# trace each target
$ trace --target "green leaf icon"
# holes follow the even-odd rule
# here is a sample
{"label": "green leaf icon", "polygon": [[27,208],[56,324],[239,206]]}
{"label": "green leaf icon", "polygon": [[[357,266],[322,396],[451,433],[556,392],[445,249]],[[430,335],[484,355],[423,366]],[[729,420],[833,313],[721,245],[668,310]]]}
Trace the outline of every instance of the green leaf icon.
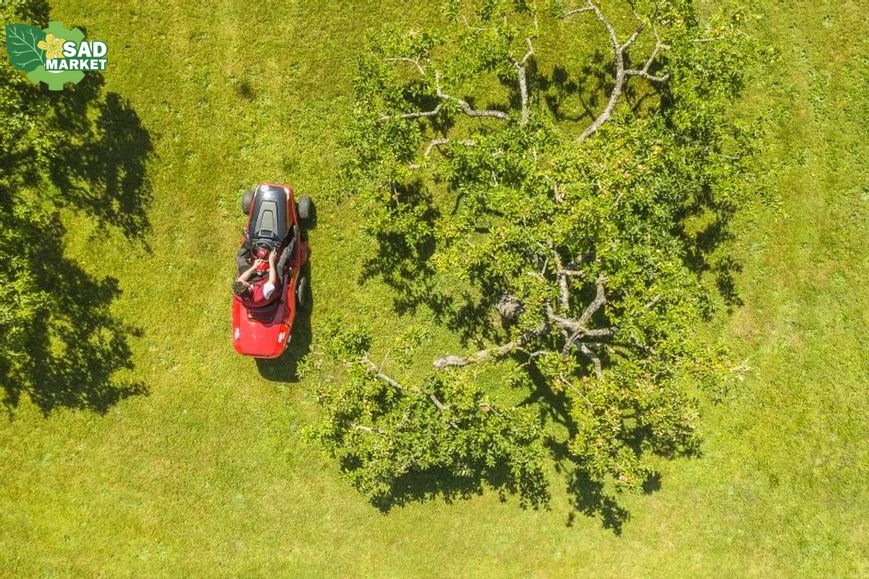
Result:
{"label": "green leaf icon", "polygon": [[45,32],[34,26],[23,24],[5,24],[7,54],[9,55],[10,64],[18,70],[31,71],[44,64],[44,51],[38,48],[38,43],[45,38]]}

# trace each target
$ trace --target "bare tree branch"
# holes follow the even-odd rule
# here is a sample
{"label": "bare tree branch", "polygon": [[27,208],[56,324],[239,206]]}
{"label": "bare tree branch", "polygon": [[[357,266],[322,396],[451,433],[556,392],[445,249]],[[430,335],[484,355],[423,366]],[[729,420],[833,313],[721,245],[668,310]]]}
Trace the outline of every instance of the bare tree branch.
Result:
{"label": "bare tree branch", "polygon": [[642,32],[645,28],[645,24],[642,22],[638,29],[620,46],[620,50],[624,51],[633,43]]}
{"label": "bare tree branch", "polygon": [[363,354],[362,361],[367,365],[369,369],[368,371],[377,377],[398,390],[403,393],[406,391],[404,387],[394,379],[387,375],[375,364],[371,361],[367,354]]}
{"label": "bare tree branch", "polygon": [[435,108],[429,111],[422,111],[392,115],[384,115],[380,117],[381,121],[392,119],[408,119],[430,117],[437,115],[443,107],[443,103],[439,103]]}
{"label": "bare tree branch", "polygon": [[385,431],[381,429],[375,428],[370,427],[356,423],[354,423],[350,426],[353,428],[364,432],[380,434],[385,434]]}
{"label": "bare tree branch", "polygon": [[563,273],[564,269],[561,258],[557,251],[553,248],[551,252],[554,258],[556,265],[556,276],[559,286],[559,294],[562,311],[567,312],[569,309],[570,293],[567,278]]}
{"label": "bare tree branch", "polygon": [[660,301],[661,297],[660,295],[656,295],[644,305],[644,309],[648,310],[649,309],[651,308]]}
{"label": "bare tree branch", "polygon": [[434,394],[429,394],[429,398],[441,412],[443,412],[449,409],[449,407],[441,402]]}
{"label": "bare tree branch", "polygon": [[548,325],[545,324],[536,329],[527,331],[518,338],[499,347],[480,350],[473,354],[467,357],[452,355],[445,356],[435,360],[433,364],[435,368],[440,370],[449,367],[460,367],[478,363],[494,358],[498,358],[517,350],[521,348],[533,338],[543,333],[548,329]]}
{"label": "bare tree branch", "polygon": [[607,279],[603,276],[599,276],[596,282],[596,298],[586,307],[578,321],[579,325],[584,327],[595,313],[606,303],[604,288],[604,284]]}
{"label": "bare tree branch", "polygon": [[618,330],[616,326],[610,326],[612,327],[585,330],[583,337],[602,338],[614,336]]}
{"label": "bare tree branch", "polygon": [[577,14],[588,12],[594,9],[590,6],[585,6],[587,7],[575,8],[567,11],[560,17],[563,19],[571,16]]}
{"label": "bare tree branch", "polygon": [[452,355],[445,356],[435,360],[433,364],[436,369],[444,369],[452,366],[459,367],[482,362],[492,358],[500,357],[514,351],[520,347],[519,341],[513,341],[496,348],[481,350],[467,357]]}
{"label": "bare tree branch", "polygon": [[624,84],[628,76],[640,76],[652,81],[661,82],[667,79],[667,75],[660,77],[649,74],[649,68],[661,49],[666,49],[666,45],[662,44],[653,25],[653,29],[657,42],[656,46],[643,69],[639,70],[631,69],[625,69],[625,51],[630,47],[645,28],[644,22],[623,44],[620,44],[614,27],[602,12],[594,0],[587,0],[587,6],[570,10],[563,14],[561,18],[592,11],[607,31],[612,49],[616,67],[616,71],[613,88],[605,108],[585,131],[576,140],[583,141],[596,132],[611,116],[618,102],[623,90]]}
{"label": "bare tree branch", "polygon": [[564,345],[562,349],[562,357],[567,357],[570,351],[583,332],[584,328],[578,328],[567,338]]}
{"label": "bare tree branch", "polygon": [[426,71],[420,62],[419,58],[399,57],[394,58],[386,58],[385,61],[390,62],[406,62],[414,64],[419,71],[422,76],[427,76]]}
{"label": "bare tree branch", "polygon": [[616,326],[590,329],[587,325],[593,316],[606,302],[604,289],[605,277],[600,276],[597,281],[597,290],[595,299],[585,308],[579,319],[575,320],[556,315],[549,309],[548,318],[560,327],[566,338],[562,351],[562,356],[567,357],[572,348],[576,347],[595,364],[596,373],[599,377],[602,371],[600,361],[587,344],[579,340],[591,338],[595,341],[604,338],[609,338],[616,334],[617,330]]}
{"label": "bare tree branch", "polygon": [[[426,148],[424,153],[424,157],[428,157],[433,149],[435,147],[439,146],[444,145],[450,142],[452,140],[445,138],[439,138],[437,139],[433,139]],[[452,141],[467,146],[473,146],[477,143],[473,140],[469,139],[463,140],[456,140]]]}
{"label": "bare tree branch", "polygon": [[555,322],[560,326],[572,332],[580,331],[585,335],[591,335],[587,325],[591,318],[606,302],[604,286],[606,278],[600,275],[597,280],[596,296],[592,302],[590,302],[581,315],[579,319],[572,319],[557,315],[550,311],[548,315],[549,319]]}
{"label": "bare tree branch", "polygon": [[657,32],[654,22],[652,26],[653,33],[656,40],[656,44],[651,54],[647,60],[643,68],[639,70],[633,69],[626,70],[625,74],[629,76],[640,76],[654,82],[664,82],[669,78],[669,74],[662,76],[651,75],[648,71],[661,49],[669,49],[668,45],[662,43]]}
{"label": "bare tree branch", "polygon": [[484,30],[483,28],[479,27],[471,26],[466,16],[462,15],[462,19],[467,29],[471,30],[480,31]]}
{"label": "bare tree branch", "polygon": [[[503,119],[508,119],[508,113],[499,110],[475,109],[466,101],[443,92],[440,82],[440,75],[439,71],[435,71],[435,80],[436,96],[443,101],[453,101],[457,103],[465,114],[472,117],[485,117]],[[429,111],[420,111],[405,113],[394,115],[384,115],[380,117],[381,121],[392,119],[410,119],[436,116],[443,108],[444,102],[441,102],[433,109]],[[425,74],[424,70],[415,59],[405,58],[386,59],[388,60],[405,62],[403,61],[413,62],[417,64],[421,71]]]}
{"label": "bare tree branch", "polygon": [[589,360],[591,360],[594,365],[597,378],[602,378],[602,366],[601,362],[599,358],[587,345],[581,343],[577,345],[579,349]]}
{"label": "bare tree branch", "polygon": [[424,157],[428,157],[434,147],[438,146],[443,145],[449,142],[449,139],[445,138],[441,138],[437,139],[433,139],[426,148],[424,153]]}
{"label": "bare tree branch", "polygon": [[[419,395],[424,393],[417,388],[408,389],[386,374],[375,364],[371,361],[367,354],[363,354],[361,359],[367,367],[367,371],[396,389],[403,394],[409,392]],[[429,400],[442,412],[449,410],[449,406],[440,401],[432,392],[428,396]],[[354,427],[364,430],[374,432],[383,432],[359,425],[354,425]],[[455,424],[451,422],[448,424],[453,428],[458,428]]]}
{"label": "bare tree branch", "polygon": [[466,115],[473,117],[489,117],[503,119],[508,119],[507,113],[499,110],[475,109],[467,102],[463,100],[445,93],[443,91],[440,84],[440,73],[435,71],[436,93],[439,98],[446,100],[451,100],[457,103]]}
{"label": "bare tree branch", "polygon": [[526,69],[526,64],[528,60],[534,53],[532,42],[530,36],[526,40],[528,46],[528,50],[521,60],[517,61],[511,57],[510,59],[517,71],[518,75],[519,88],[520,92],[521,108],[520,125],[526,125],[529,119],[529,102]]}
{"label": "bare tree branch", "polygon": [[[467,356],[448,355],[435,360],[433,365],[440,370],[450,367],[461,367],[498,358],[517,351],[521,351],[528,342],[550,330],[549,322],[553,322],[565,337],[565,342],[562,349],[562,356],[568,356],[571,349],[575,347],[594,364],[597,377],[602,376],[602,366],[599,357],[592,351],[587,342],[596,342],[614,336],[619,329],[614,326],[603,328],[589,328],[588,324],[596,312],[606,304],[605,286],[606,278],[602,275],[597,278],[595,298],[587,305],[578,319],[573,319],[555,314],[551,305],[547,305],[547,321],[538,328],[527,331],[517,339],[497,347],[483,349]],[[561,306],[566,312],[569,306],[569,289],[566,285],[566,271],[573,275],[583,275],[579,271],[564,269],[560,257],[555,250],[550,250],[557,267],[557,276],[561,290],[560,297]]]}
{"label": "bare tree branch", "polygon": [[610,117],[615,108],[622,91],[625,78],[624,69],[624,51],[619,42],[614,28],[598,7],[590,0],[588,0],[588,7],[605,27],[608,33],[613,50],[616,67],[615,83],[604,111],[594,120],[590,126],[585,129],[578,139],[580,141],[584,140],[598,130]]}
{"label": "bare tree branch", "polygon": [[553,191],[555,200],[559,203],[562,203],[564,200],[564,191],[557,183],[553,185]]}

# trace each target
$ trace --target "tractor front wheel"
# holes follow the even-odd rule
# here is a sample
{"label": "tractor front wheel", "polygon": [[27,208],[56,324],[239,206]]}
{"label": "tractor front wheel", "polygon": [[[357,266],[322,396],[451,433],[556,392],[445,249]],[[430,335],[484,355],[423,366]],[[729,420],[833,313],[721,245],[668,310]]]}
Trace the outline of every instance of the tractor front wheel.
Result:
{"label": "tractor front wheel", "polygon": [[314,206],[312,201],[309,196],[305,195],[305,196],[300,197],[297,207],[297,211],[300,219],[304,221],[308,221],[312,219],[314,215]]}
{"label": "tractor front wheel", "polygon": [[248,215],[250,210],[250,208],[254,195],[254,190],[246,190],[243,194],[241,201],[241,210],[243,214]]}

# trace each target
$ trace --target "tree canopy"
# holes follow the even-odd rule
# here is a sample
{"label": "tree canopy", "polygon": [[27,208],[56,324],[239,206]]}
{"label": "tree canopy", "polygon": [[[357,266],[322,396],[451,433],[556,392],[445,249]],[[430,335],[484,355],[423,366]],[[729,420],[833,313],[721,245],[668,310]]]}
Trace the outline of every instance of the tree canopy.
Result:
{"label": "tree canopy", "polygon": [[[323,381],[320,394],[326,414],[322,437],[356,487],[377,501],[400,491],[405,477],[436,471],[491,482],[533,504],[546,503],[543,441],[559,461],[571,464],[571,488],[594,499],[590,510],[612,509],[609,491],[641,491],[655,476],[652,457],[690,453],[698,449],[696,384],[726,381],[723,358],[695,337],[715,305],[715,285],[726,291],[732,262],[714,246],[727,237],[730,219],[751,191],[749,165],[755,129],[732,119],[727,110],[743,87],[744,64],[756,49],[740,29],[740,12],[700,20],[691,1],[670,1],[569,5],[489,0],[470,8],[458,2],[448,2],[449,27],[416,31],[393,26],[375,37],[357,65],[354,111],[342,191],[366,218],[365,231],[381,248],[368,267],[394,288],[401,311],[425,305],[468,343],[468,351],[441,354],[422,383],[406,384],[369,360],[365,335],[335,323],[322,355],[343,364],[343,373]],[[492,397],[505,383],[544,392],[537,404],[552,404],[565,433],[562,440],[530,406],[502,406]],[[499,372],[470,372],[481,364],[499,368]],[[571,103],[583,103],[584,111],[570,113]],[[581,56],[592,62],[570,71]]]}

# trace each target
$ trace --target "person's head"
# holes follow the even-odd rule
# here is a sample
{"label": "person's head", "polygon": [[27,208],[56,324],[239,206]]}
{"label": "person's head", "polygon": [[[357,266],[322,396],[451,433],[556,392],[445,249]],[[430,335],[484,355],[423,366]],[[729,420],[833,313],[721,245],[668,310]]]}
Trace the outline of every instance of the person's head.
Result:
{"label": "person's head", "polygon": [[233,284],[232,289],[234,294],[241,297],[245,295],[248,291],[251,285],[241,280],[236,280]]}

